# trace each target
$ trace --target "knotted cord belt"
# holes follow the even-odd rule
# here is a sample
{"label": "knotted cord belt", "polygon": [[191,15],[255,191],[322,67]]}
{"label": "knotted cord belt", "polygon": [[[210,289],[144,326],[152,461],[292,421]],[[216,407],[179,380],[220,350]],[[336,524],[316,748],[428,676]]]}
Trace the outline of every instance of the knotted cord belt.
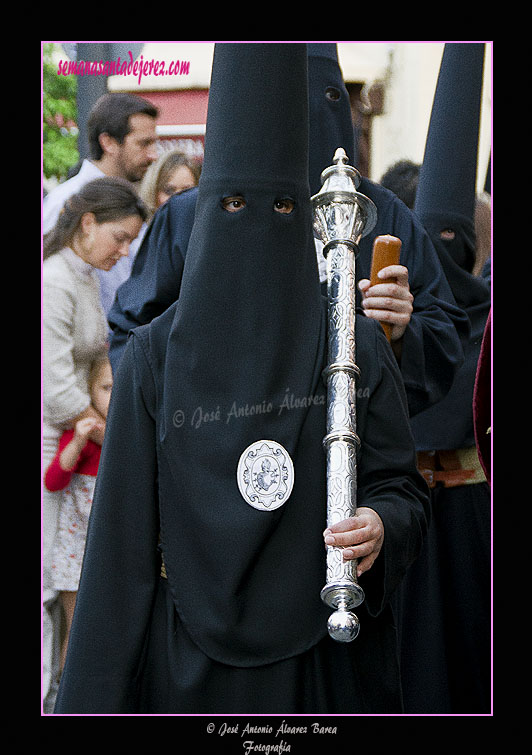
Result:
{"label": "knotted cord belt", "polygon": [[434,488],[438,483],[445,487],[453,487],[470,484],[476,484],[487,480],[480,464],[476,447],[475,446],[464,449],[417,452],[417,462],[418,470],[425,480],[430,488]]}

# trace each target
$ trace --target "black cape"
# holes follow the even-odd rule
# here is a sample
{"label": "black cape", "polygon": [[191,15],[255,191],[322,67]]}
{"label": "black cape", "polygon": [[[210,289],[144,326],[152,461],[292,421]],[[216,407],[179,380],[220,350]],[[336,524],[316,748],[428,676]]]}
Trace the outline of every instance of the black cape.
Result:
{"label": "black cape", "polygon": [[[419,550],[426,528],[426,486],[417,474],[403,390],[395,361],[380,327],[361,315],[356,319],[357,361],[362,373],[357,409],[361,451],[358,469],[358,504],[374,508],[383,520],[386,534],[383,548],[373,568],[359,579],[367,597],[357,611],[362,628],[355,642],[344,646],[327,637],[325,625],[330,612],[319,599],[325,576],[325,558],[322,535],[325,524],[325,474],[316,490],[303,486],[300,495],[285,504],[271,523],[243,502],[235,486],[225,505],[240,508],[239,519],[224,515],[215,523],[216,538],[206,538],[195,518],[214,514],[211,495],[191,508],[183,498],[183,483],[172,470],[180,453],[180,422],[207,438],[210,426],[217,425],[231,433],[253,418],[232,414],[232,405],[217,407],[204,403],[203,427],[196,428],[201,416],[177,416],[163,439],[164,409],[158,401],[165,386],[161,372],[176,305],[150,325],[136,329],[128,342],[113,390],[108,431],[104,445],[67,661],[55,709],[55,713],[399,713],[402,707],[395,629],[389,598]],[[308,390],[313,403],[309,429],[307,462],[323,465],[322,430],[325,425],[325,391],[318,369]],[[254,630],[247,639],[239,636],[238,623],[247,607],[240,598],[254,584]],[[307,410],[288,398],[262,415],[270,423]],[[168,579],[160,578],[161,546],[166,556]],[[233,477],[237,458],[226,473]],[[218,595],[230,601],[218,605]]]}

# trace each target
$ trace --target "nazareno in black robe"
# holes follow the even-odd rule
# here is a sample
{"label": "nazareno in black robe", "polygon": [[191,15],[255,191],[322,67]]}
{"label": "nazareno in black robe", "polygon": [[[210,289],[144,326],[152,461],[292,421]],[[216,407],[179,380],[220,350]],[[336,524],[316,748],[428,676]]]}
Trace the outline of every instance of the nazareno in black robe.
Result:
{"label": "nazareno in black robe", "polygon": [[[456,303],[429,235],[417,216],[388,189],[362,176],[358,190],[370,198],[377,207],[377,222],[372,231],[360,240],[357,262],[357,280],[370,277],[373,243],[377,235],[390,234],[400,238],[402,243],[400,261],[408,270],[409,286],[414,298],[412,315],[402,339],[400,369],[406,391],[410,417],[414,416],[445,396],[464,357],[463,346],[469,335],[468,317]],[[309,111],[310,117],[309,180],[312,194],[320,190],[320,173],[329,164],[336,148],[342,146],[355,165],[356,148],[349,96],[338,61],[337,45],[333,43],[313,43],[307,45],[309,58]]]}
{"label": "nazareno in black robe", "polygon": [[[438,485],[431,490],[431,525],[420,556],[409,571],[398,593],[402,675],[406,713],[488,714],[491,706],[491,492],[487,480],[453,487]],[[484,43],[452,43],[445,45],[435,95],[415,205],[415,210],[431,236],[456,300],[470,320],[471,336],[466,346],[464,363],[457,373],[449,392],[441,401],[413,418],[411,424],[418,451],[435,451],[474,448],[473,393],[481,345],[491,305],[491,286],[485,277],[472,274],[475,258],[475,193],[484,53]],[[454,230],[454,240],[441,238],[440,231]]]}
{"label": "nazareno in black robe", "polygon": [[[396,636],[389,598],[419,550],[426,527],[427,490],[416,469],[404,390],[395,359],[379,326],[361,315],[357,319],[357,361],[362,372],[357,409],[360,445],[358,504],[375,508],[385,524],[384,544],[374,567],[360,579],[367,597],[358,612],[362,627],[355,642],[342,646],[327,636],[326,622],[330,612],[319,599],[325,578],[326,479],[322,441],[325,431],[325,388],[321,375],[326,359],[326,320],[313,244],[305,126],[308,117],[306,48],[300,44],[216,44],[209,102],[204,169],[200,180],[195,221],[186,257],[179,300],[161,316],[132,332],[115,379],[68,653],[55,713],[380,713],[401,711]],[[258,511],[246,502],[238,490],[236,472],[241,453],[260,438],[281,442],[294,463],[295,484],[287,503],[272,511]],[[222,209],[222,198],[242,194],[247,206],[234,214]],[[289,197],[295,208],[288,214],[274,212],[274,203]],[[159,576],[163,558],[167,577]]]}

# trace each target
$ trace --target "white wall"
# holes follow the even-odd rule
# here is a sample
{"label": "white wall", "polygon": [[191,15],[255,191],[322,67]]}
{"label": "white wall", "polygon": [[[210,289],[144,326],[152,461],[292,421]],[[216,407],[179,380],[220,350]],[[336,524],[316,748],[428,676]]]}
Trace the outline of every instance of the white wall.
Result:
{"label": "white wall", "polygon": [[[386,42],[367,43],[352,42],[339,44],[339,59],[345,81],[362,82],[368,85],[378,80],[383,81],[385,85],[384,114],[372,118],[371,163],[371,179],[378,180],[389,166],[401,159],[409,159],[419,163],[422,161],[432,105],[444,44],[443,42]],[[486,51],[478,168],[478,190],[483,189],[491,146],[492,46],[490,42],[486,47]]]}

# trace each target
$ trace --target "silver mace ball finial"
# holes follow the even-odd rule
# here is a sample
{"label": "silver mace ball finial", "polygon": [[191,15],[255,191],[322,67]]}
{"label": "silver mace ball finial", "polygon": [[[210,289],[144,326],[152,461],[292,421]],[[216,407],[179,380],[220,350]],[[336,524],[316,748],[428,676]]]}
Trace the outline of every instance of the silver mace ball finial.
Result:
{"label": "silver mace ball finial", "polygon": [[330,615],[327,624],[328,632],[331,638],[339,642],[350,642],[357,637],[360,629],[360,623],[357,616],[353,612],[346,610],[344,601],[337,610]]}

